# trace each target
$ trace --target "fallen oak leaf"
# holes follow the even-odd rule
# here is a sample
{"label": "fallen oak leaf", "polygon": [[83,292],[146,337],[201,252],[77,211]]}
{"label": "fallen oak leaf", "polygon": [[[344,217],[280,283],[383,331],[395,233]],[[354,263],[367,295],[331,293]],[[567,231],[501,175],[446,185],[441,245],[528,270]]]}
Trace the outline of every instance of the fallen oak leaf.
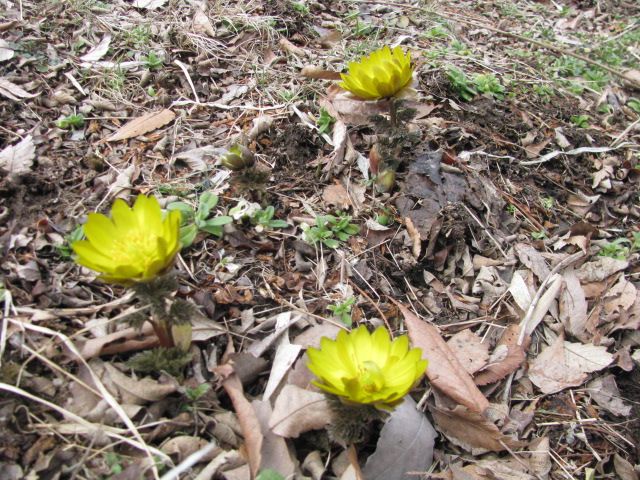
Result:
{"label": "fallen oak leaf", "polygon": [[432,385],[460,404],[466,406],[472,411],[480,413],[485,411],[490,403],[478,388],[471,377],[457,359],[455,355],[443,339],[437,329],[431,324],[422,320],[400,303],[391,298],[392,302],[396,304],[404,316],[410,338],[414,347],[422,348],[423,357],[429,361],[429,365],[426,371],[427,376]]}
{"label": "fallen oak leaf", "polygon": [[300,434],[310,430],[323,428],[331,421],[331,410],[324,394],[303,389],[295,385],[289,384],[284,386],[277,398],[274,407],[269,423],[271,430],[278,435],[288,438],[297,438]]}
{"label": "fallen oak leaf", "polygon": [[168,109],[166,109],[156,112],[150,112],[128,122],[120,128],[109,137],[104,140],[106,142],[118,141],[136,137],[157,129],[173,121],[175,117],[175,113]]}

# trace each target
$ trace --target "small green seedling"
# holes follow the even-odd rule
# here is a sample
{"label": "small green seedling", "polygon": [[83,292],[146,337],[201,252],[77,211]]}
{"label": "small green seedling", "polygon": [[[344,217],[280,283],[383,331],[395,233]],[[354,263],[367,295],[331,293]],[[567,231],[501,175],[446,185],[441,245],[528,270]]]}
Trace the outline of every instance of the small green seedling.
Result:
{"label": "small green seedling", "polygon": [[83,239],[84,237],[83,225],[79,225],[73,230],[65,236],[63,244],[56,247],[57,251],[61,258],[68,259],[72,257],[73,251],[71,245],[75,242]]}
{"label": "small green seedling", "polygon": [[256,231],[259,233],[267,229],[281,228],[285,228],[289,226],[287,222],[283,220],[273,219],[275,211],[274,206],[268,206],[264,209],[261,209],[255,212],[251,218],[251,222],[255,227]]}
{"label": "small green seedling", "polygon": [[542,207],[546,210],[550,210],[553,208],[555,201],[553,197],[542,197],[541,200]]}
{"label": "small green seedling", "polygon": [[291,5],[295,11],[303,15],[309,15],[310,13],[309,7],[304,3],[302,2],[291,2]]}
{"label": "small green seedling", "polygon": [[203,396],[207,393],[210,388],[209,384],[204,383],[199,385],[196,387],[189,387],[185,388],[185,394],[191,402],[195,402],[199,400]]}
{"label": "small green seedling", "polygon": [[281,474],[276,471],[271,469],[266,469],[268,470],[263,470],[256,475],[256,480],[285,480],[285,479]]}
{"label": "small green seedling", "polygon": [[83,127],[85,119],[82,114],[73,114],[57,121],[56,126],[62,129],[71,129],[75,130],[75,129]]}
{"label": "small green seedling", "polygon": [[631,250],[635,252],[636,251],[640,250],[640,232],[634,232],[632,233],[633,237],[633,241],[631,246]]}
{"label": "small green seedling", "polygon": [[352,307],[355,303],[356,299],[354,297],[350,297],[343,302],[332,305],[327,306],[327,309],[332,312],[334,316],[338,318],[345,326],[350,327],[352,324],[351,313]]}
{"label": "small green seedling", "polygon": [[504,86],[500,82],[495,75],[491,74],[477,74],[474,78],[475,87],[478,92],[500,99],[504,99],[505,90]]}
{"label": "small green seedling", "polygon": [[624,245],[630,245],[631,243],[628,239],[624,238],[618,238],[604,245],[598,253],[599,256],[604,256],[612,258],[619,260],[626,260],[630,253],[630,247]]}
{"label": "small green seedling", "polygon": [[319,242],[330,248],[337,248],[342,242],[346,241],[353,235],[360,231],[360,227],[350,222],[353,217],[341,213],[337,217],[332,215],[316,216],[316,225],[312,227],[307,227],[304,232],[304,239],[309,243],[315,244]]}
{"label": "small green seedling", "polygon": [[124,469],[122,465],[123,461],[122,457],[118,454],[114,452],[106,452],[104,456],[105,462],[113,475],[119,475]]}
{"label": "small green seedling", "polygon": [[320,134],[327,133],[330,131],[331,125],[335,122],[335,118],[330,115],[325,108],[320,108],[320,115],[317,121],[318,129]]}
{"label": "small green seedling", "polygon": [[632,98],[628,100],[627,105],[628,107],[636,113],[640,114],[640,100],[636,98]]}
{"label": "small green seedling", "polygon": [[155,70],[161,68],[163,65],[163,59],[154,52],[150,52],[144,59],[146,67],[150,70]]}
{"label": "small green seedling", "polygon": [[539,240],[546,239],[547,237],[547,235],[545,231],[543,230],[539,230],[541,231],[535,231],[531,232],[531,237],[535,240]]}
{"label": "small green seedling", "polygon": [[516,206],[512,204],[508,204],[506,207],[506,211],[511,215],[515,215],[517,211],[517,210]]}
{"label": "small green seedling", "polygon": [[471,101],[479,93],[474,88],[472,83],[463,71],[454,67],[450,67],[446,73],[451,84],[452,89],[456,92],[461,99],[465,101]]}
{"label": "small green seedling", "polygon": [[588,115],[581,114],[583,115],[573,115],[570,119],[573,124],[579,128],[588,128],[589,126],[589,121],[590,119]]}
{"label": "small green seedling", "polygon": [[200,197],[197,209],[194,210],[192,206],[185,202],[173,202],[166,206],[168,210],[179,210],[182,214],[182,219],[180,231],[180,239],[183,247],[189,247],[193,242],[198,232],[203,231],[213,235],[219,238],[223,235],[223,226],[233,221],[230,216],[217,216],[209,218],[212,211],[218,203],[218,196],[210,192],[204,192]]}

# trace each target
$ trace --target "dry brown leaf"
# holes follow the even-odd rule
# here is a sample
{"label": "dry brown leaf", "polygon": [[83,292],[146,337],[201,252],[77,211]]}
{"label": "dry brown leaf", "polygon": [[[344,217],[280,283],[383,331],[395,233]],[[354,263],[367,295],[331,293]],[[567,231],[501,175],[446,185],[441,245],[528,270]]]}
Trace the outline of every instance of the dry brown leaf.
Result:
{"label": "dry brown leaf", "polygon": [[453,410],[431,406],[430,410],[438,427],[438,431],[445,435],[451,442],[469,451],[475,452],[477,450],[484,451],[488,450],[497,452],[512,448],[517,448],[524,445],[524,443],[502,434],[496,425],[491,422],[479,413],[472,411],[461,405],[457,405]]}
{"label": "dry brown leaf", "polygon": [[341,328],[331,323],[324,322],[313,326],[307,329],[293,339],[292,343],[299,345],[306,349],[309,347],[320,348],[320,342],[322,337],[326,337],[330,339],[335,339]]}
{"label": "dry brown leaf", "polygon": [[157,129],[173,121],[175,117],[175,113],[168,109],[165,109],[160,111],[148,113],[128,122],[103,141],[111,142],[123,140],[135,137]]}
{"label": "dry brown leaf", "polygon": [[621,275],[619,280],[606,294],[604,298],[604,309],[607,314],[618,314],[622,311],[627,310],[632,307],[636,299],[638,293],[635,286]]}
{"label": "dry brown leaf", "polygon": [[104,367],[112,382],[118,389],[122,403],[137,405],[141,405],[150,402],[155,402],[163,399],[168,395],[177,391],[178,385],[174,382],[163,384],[149,377],[139,378],[135,379],[126,375],[109,363],[105,363]]}
{"label": "dry brown leaf", "polygon": [[616,416],[629,416],[632,409],[631,405],[626,405],[621,398],[620,393],[616,384],[614,375],[609,374],[595,379],[587,384],[587,390],[593,399],[598,405]]}
{"label": "dry brown leaf", "polygon": [[263,436],[261,432],[260,423],[253,407],[244,395],[242,385],[237,375],[233,372],[233,368],[227,364],[223,364],[215,371],[224,378],[222,385],[231,400],[243,433],[248,461],[251,474],[251,478],[255,478],[261,465],[261,450],[263,442]]}
{"label": "dry brown leaf", "polygon": [[600,256],[593,261],[584,263],[576,272],[579,280],[584,283],[599,282],[604,280],[616,273],[625,269],[630,265],[626,260],[618,260],[610,257]]}
{"label": "dry brown leaf", "polygon": [[81,354],[84,359],[89,359],[103,355],[110,355],[118,353],[141,350],[155,346],[158,342],[157,338],[153,333],[153,329],[150,323],[145,323],[141,329],[135,328],[129,328],[106,335],[91,339],[82,345]]}
{"label": "dry brown leaf", "polygon": [[609,333],[622,329],[635,330],[640,328],[640,291],[637,291],[635,300],[632,306],[628,309],[621,312],[612,329]]}
{"label": "dry brown leaf", "polygon": [[200,7],[195,12],[192,23],[192,28],[193,32],[200,34],[207,35],[215,39],[216,34],[215,30],[212,25],[208,17],[204,11]]}
{"label": "dry brown leaf", "polygon": [[632,464],[618,454],[616,453],[614,456],[614,467],[617,474],[620,480],[638,480],[638,475],[635,470]]}
{"label": "dry brown leaf", "polygon": [[391,299],[396,304],[403,314],[413,346],[421,348],[423,353],[423,357],[430,362],[425,373],[432,385],[459,403],[476,412],[482,412],[489,406],[489,402],[475,384],[471,377],[460,363],[434,326],[427,322],[422,320],[401,304]]}
{"label": "dry brown leaf", "polygon": [[303,77],[314,79],[333,80],[340,80],[341,78],[340,73],[335,71],[323,69],[323,68],[311,65],[309,65],[302,68],[301,73]]}
{"label": "dry brown leaf", "polygon": [[302,57],[307,56],[307,52],[300,48],[295,45],[287,39],[283,37],[279,42],[279,47],[285,52],[293,55],[298,57]]}
{"label": "dry brown leaf", "polygon": [[576,274],[573,268],[565,271],[563,275],[564,287],[560,294],[559,303],[559,318],[568,332],[576,338],[583,339],[585,331],[588,313],[588,307],[584,291]]}
{"label": "dry brown leaf", "polygon": [[521,262],[535,274],[541,282],[548,277],[550,273],[550,270],[543,256],[534,248],[529,244],[519,243],[515,245],[515,250]]}
{"label": "dry brown leaf", "polygon": [[12,100],[17,101],[21,101],[21,99],[29,99],[37,96],[28,92],[21,87],[5,79],[0,77],[0,94]]}
{"label": "dry brown leaf", "polygon": [[321,393],[305,390],[290,384],[284,386],[275,402],[273,413],[269,422],[269,427],[278,435],[288,438],[297,438],[300,434],[310,430],[323,428],[331,421],[331,411],[325,396]]}
{"label": "dry brown leaf", "polygon": [[329,205],[333,205],[340,209],[348,209],[352,204],[351,200],[347,191],[344,186],[340,183],[336,183],[328,186],[324,189],[322,196],[324,202]]}
{"label": "dry brown leaf", "polygon": [[550,455],[550,442],[548,437],[540,437],[531,441],[528,448],[531,453],[529,461],[530,468],[532,473],[538,475],[544,479],[548,478],[548,475],[552,467],[552,463]]}
{"label": "dry brown leaf", "polygon": [[469,374],[473,374],[485,366],[489,358],[489,346],[488,342],[483,342],[481,338],[469,329],[466,329],[457,333],[450,338],[447,343],[449,347],[454,353],[458,360]]}
{"label": "dry brown leaf", "polygon": [[503,352],[501,360],[495,363],[490,364],[484,369],[476,375],[474,380],[477,385],[485,385],[496,382],[500,380],[518,369],[522,364],[526,357],[526,351],[530,342],[530,338],[526,336],[522,345],[518,345],[518,340],[520,329],[519,325],[515,324],[511,324],[504,331],[495,349],[497,351],[501,349]]}
{"label": "dry brown leaf", "polygon": [[278,472],[286,478],[292,478],[296,470],[296,466],[291,456],[285,440],[271,431],[268,424],[269,420],[272,415],[272,409],[268,400],[254,400],[252,404],[261,427],[264,439],[263,440],[261,452],[261,470],[270,469]]}
{"label": "dry brown leaf", "polygon": [[640,88],[640,70],[632,69],[630,69],[623,72],[623,76],[629,83],[633,84],[636,88]]}
{"label": "dry brown leaf", "polygon": [[[206,447],[210,442],[200,437],[184,435],[180,435],[170,439],[161,445],[160,450],[167,454],[172,456],[179,463],[186,459],[190,455]],[[210,461],[223,450],[219,448],[214,448],[211,452],[201,458],[198,462]]]}
{"label": "dry brown leaf", "polygon": [[88,51],[87,53],[80,57],[80,60],[87,62],[92,62],[100,60],[108,52],[112,36],[108,33],[104,35],[101,41]]}
{"label": "dry brown leaf", "polygon": [[5,147],[0,153],[0,168],[7,171],[12,176],[19,175],[30,171],[35,157],[35,146],[31,135],[28,135],[16,144]]}
{"label": "dry brown leaf", "polygon": [[548,394],[555,393],[567,388],[581,385],[588,377],[588,373],[604,369],[613,362],[613,356],[606,351],[606,347],[589,344],[584,345],[577,343],[566,342],[561,334],[553,344],[547,347],[530,363],[529,378],[543,393]]}

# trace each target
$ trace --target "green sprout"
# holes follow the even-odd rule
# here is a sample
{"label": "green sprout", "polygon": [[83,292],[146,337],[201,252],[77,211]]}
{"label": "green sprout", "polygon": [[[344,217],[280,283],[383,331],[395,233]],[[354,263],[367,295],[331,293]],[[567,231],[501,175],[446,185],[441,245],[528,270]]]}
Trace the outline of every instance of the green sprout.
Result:
{"label": "green sprout", "polygon": [[627,106],[636,113],[640,114],[640,100],[636,98],[630,98],[627,103]]}
{"label": "green sprout", "polygon": [[587,128],[589,127],[589,123],[590,117],[587,115],[581,114],[583,115],[574,115],[570,117],[571,122],[579,128]]}
{"label": "green sprout", "polygon": [[320,115],[317,121],[318,129],[320,134],[329,132],[331,125],[335,122],[335,118],[330,115],[325,108],[320,108]]}
{"label": "green sprout", "polygon": [[553,208],[555,201],[553,197],[542,197],[541,200],[542,207],[546,210],[550,210]]}
{"label": "green sprout", "polygon": [[79,225],[73,230],[65,236],[63,244],[56,247],[58,253],[61,258],[65,259],[69,259],[72,257],[73,251],[71,248],[71,244],[84,238],[83,225]]}
{"label": "green sprout", "polygon": [[251,222],[255,227],[257,232],[259,233],[266,229],[285,228],[289,226],[287,222],[283,220],[273,219],[275,211],[273,206],[268,206],[264,209],[261,209],[255,212],[251,218]]}
{"label": "green sprout", "polygon": [[351,313],[352,307],[355,303],[356,299],[353,297],[349,297],[343,302],[332,305],[327,306],[327,309],[332,312],[334,316],[338,318],[345,326],[350,327],[352,324]]}
{"label": "green sprout", "polygon": [[[605,244],[598,253],[599,256],[604,256],[612,258],[619,260],[626,260],[630,253],[630,247],[624,245],[630,245],[631,243],[628,239],[624,238],[619,238]],[[636,239],[634,234],[634,246],[636,241]]]}
{"label": "green sprout", "polygon": [[83,127],[85,119],[82,114],[73,114],[57,121],[56,126],[62,129],[74,129]]}
{"label": "green sprout", "polygon": [[545,231],[543,230],[539,230],[541,231],[535,231],[531,232],[531,237],[535,240],[539,240],[546,239],[547,237],[547,235]]}
{"label": "green sprout", "polygon": [[357,234],[360,230],[359,226],[350,223],[352,217],[344,214],[338,214],[338,216],[328,215],[316,217],[316,225],[312,227],[307,227],[304,232],[304,238],[306,242],[314,244],[319,242],[330,248],[336,248],[340,246],[341,242],[347,241],[352,235]]}
{"label": "green sprout", "polygon": [[476,88],[478,92],[492,96],[498,99],[504,99],[505,88],[500,82],[495,75],[491,74],[477,74],[474,78],[474,83]]}
{"label": "green sprout", "polygon": [[154,52],[150,52],[144,59],[145,65],[150,70],[155,70],[161,68],[163,65],[163,58],[159,56]]}
{"label": "green sprout", "polygon": [[478,93],[473,87],[472,83],[463,71],[454,67],[450,67],[447,72],[447,76],[450,82],[452,88],[463,101],[471,101]]}
{"label": "green sprout", "polygon": [[285,479],[281,474],[274,470],[270,469],[266,469],[259,472],[257,476],[256,475],[256,480],[285,480]]}
{"label": "green sprout", "polygon": [[218,203],[218,196],[210,192],[204,192],[200,197],[198,205],[195,211],[192,206],[185,202],[173,202],[166,206],[168,210],[179,210],[182,214],[182,219],[180,231],[180,237],[183,247],[189,247],[194,241],[198,232],[203,231],[213,235],[219,238],[223,236],[223,226],[233,221],[230,216],[217,216],[210,218],[211,212]]}

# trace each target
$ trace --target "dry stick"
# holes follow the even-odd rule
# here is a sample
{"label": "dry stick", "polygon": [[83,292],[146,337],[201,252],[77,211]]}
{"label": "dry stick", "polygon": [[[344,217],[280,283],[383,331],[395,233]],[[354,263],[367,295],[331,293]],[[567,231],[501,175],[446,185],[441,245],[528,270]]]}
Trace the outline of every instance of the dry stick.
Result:
{"label": "dry stick", "polygon": [[551,44],[506,31],[484,24],[470,20],[461,15],[453,13],[446,14],[429,10],[425,8],[392,2],[384,2],[368,0],[353,0],[357,3],[378,4],[416,10],[434,15],[455,22],[459,22],[479,28],[485,29],[503,36],[509,37],[541,47],[562,55],[570,56],[581,60],[592,65],[602,69],[616,76],[640,89],[640,82],[627,76],[623,73],[600,62]]}

